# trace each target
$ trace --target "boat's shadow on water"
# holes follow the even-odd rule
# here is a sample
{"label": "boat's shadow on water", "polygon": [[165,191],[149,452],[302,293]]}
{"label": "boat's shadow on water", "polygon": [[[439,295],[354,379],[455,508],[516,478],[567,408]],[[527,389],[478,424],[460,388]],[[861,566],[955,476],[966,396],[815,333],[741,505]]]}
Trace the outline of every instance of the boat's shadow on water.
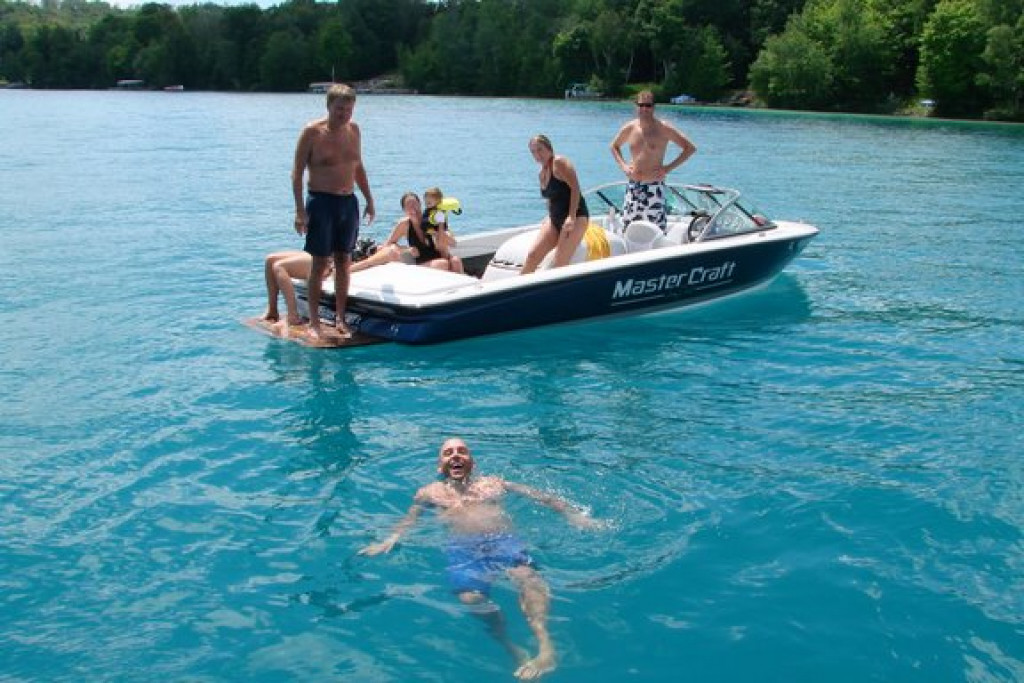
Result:
{"label": "boat's shadow on water", "polygon": [[[436,432],[436,400],[444,398],[446,429],[466,429],[499,404],[503,410],[524,410],[547,426],[533,425],[554,440],[549,446],[575,441],[571,432],[580,420],[565,420],[550,411],[579,406],[577,392],[604,393],[607,401],[625,401],[617,410],[620,417],[633,413],[631,387],[637,379],[671,376],[682,380],[715,372],[716,359],[740,349],[777,345],[810,319],[813,306],[797,278],[783,274],[767,287],[693,309],[533,329],[430,346],[381,345],[341,350],[307,348],[284,342],[270,342],[263,357],[290,404],[281,417],[289,422],[284,431],[316,453],[353,453],[394,440],[405,442],[410,421],[419,420]],[[377,425],[370,435],[352,425],[370,420]],[[348,463],[330,462],[331,469],[346,469],[357,461]]]}
{"label": "boat's shadow on water", "polygon": [[436,430],[435,400],[444,399],[447,429],[457,429],[494,405],[532,407],[533,418],[548,413],[544,408],[568,408],[579,403],[572,395],[577,392],[610,392],[606,400],[624,400],[634,379],[664,377],[666,372],[683,379],[713,371],[717,359],[736,350],[777,345],[812,317],[812,304],[797,278],[783,274],[767,287],[700,307],[661,314],[618,318],[527,330],[430,346],[380,345],[342,350],[311,349],[284,342],[270,342],[263,357],[290,404],[282,417],[292,419],[285,431],[320,454],[358,451],[364,430],[353,429],[352,422],[375,421],[374,442],[394,437],[420,414]]}

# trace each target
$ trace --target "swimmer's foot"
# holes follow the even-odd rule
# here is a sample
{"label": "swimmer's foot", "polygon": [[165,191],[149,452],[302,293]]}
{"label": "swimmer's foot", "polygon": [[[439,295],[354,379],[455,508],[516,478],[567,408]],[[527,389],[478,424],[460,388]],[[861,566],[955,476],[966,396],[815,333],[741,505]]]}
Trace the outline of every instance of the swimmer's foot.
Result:
{"label": "swimmer's foot", "polygon": [[348,340],[351,339],[353,335],[351,330],[346,324],[342,323],[338,323],[335,325],[335,329],[339,337],[344,340]]}
{"label": "swimmer's foot", "polygon": [[535,680],[555,669],[555,658],[553,653],[543,653],[532,659],[525,661],[515,672],[515,676],[521,680]]}
{"label": "swimmer's foot", "polygon": [[520,646],[510,643],[508,644],[508,651],[515,660],[518,667],[521,667],[527,663],[530,659],[528,650]]}
{"label": "swimmer's foot", "polygon": [[268,309],[258,318],[262,321],[267,322],[277,322],[280,316],[277,312],[270,309]]}
{"label": "swimmer's foot", "polygon": [[304,319],[297,315],[289,315],[287,318],[287,324],[290,326],[297,326],[301,325],[305,322]]}

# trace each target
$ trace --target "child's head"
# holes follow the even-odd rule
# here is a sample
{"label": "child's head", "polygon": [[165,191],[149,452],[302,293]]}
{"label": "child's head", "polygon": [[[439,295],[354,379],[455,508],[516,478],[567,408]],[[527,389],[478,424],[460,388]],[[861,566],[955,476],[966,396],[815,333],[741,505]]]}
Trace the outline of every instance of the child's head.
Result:
{"label": "child's head", "polygon": [[434,208],[440,203],[444,196],[442,190],[437,187],[433,187],[425,191],[424,196],[424,201],[427,208]]}

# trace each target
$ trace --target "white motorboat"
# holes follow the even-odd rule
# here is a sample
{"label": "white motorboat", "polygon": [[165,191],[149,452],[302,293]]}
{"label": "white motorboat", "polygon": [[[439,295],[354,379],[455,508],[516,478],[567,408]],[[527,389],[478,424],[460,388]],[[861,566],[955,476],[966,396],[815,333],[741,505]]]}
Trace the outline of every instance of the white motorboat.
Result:
{"label": "white motorboat", "polygon": [[[647,221],[634,221],[624,228],[619,214],[626,183],[613,183],[585,192],[592,223],[569,265],[549,269],[551,254],[535,273],[523,276],[519,272],[540,223],[459,236],[454,252],[463,260],[466,275],[403,263],[389,263],[352,274],[345,322],[362,338],[413,344],[429,344],[544,325],[686,307],[735,294],[765,284],[783,270],[819,232],[816,227],[799,222],[771,220],[743,201],[737,190],[710,186],[667,184],[668,226],[665,232]],[[322,319],[334,322],[333,284],[327,282],[318,308]],[[303,314],[308,314],[305,282],[295,282]]]}

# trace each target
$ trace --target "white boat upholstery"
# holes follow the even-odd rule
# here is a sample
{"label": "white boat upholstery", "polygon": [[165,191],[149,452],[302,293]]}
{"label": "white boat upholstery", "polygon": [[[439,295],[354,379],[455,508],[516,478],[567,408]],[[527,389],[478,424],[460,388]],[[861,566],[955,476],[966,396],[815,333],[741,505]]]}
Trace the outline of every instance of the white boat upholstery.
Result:
{"label": "white boat upholstery", "polygon": [[[510,238],[500,246],[488,265],[482,277],[483,281],[491,281],[518,276],[531,246],[536,238],[538,230],[531,230]],[[627,253],[627,246],[622,236],[603,230],[609,246],[610,256],[615,256]],[[570,260],[570,264],[583,263],[591,259],[585,239],[579,245]],[[549,268],[554,256],[553,249],[540,263],[538,270]]]}
{"label": "white boat upholstery", "polygon": [[475,277],[423,266],[392,262],[351,274],[350,294],[357,292],[365,296],[369,296],[376,293],[398,297],[422,295],[453,290],[480,284]]}
{"label": "white boat upholstery", "polygon": [[679,244],[670,240],[657,225],[645,220],[634,220],[625,228],[625,239],[628,253],[635,253]]}
{"label": "white boat upholstery", "polygon": [[669,223],[669,228],[667,234],[668,240],[674,244],[686,244],[688,241],[688,229],[690,224],[690,220],[674,220]]}

